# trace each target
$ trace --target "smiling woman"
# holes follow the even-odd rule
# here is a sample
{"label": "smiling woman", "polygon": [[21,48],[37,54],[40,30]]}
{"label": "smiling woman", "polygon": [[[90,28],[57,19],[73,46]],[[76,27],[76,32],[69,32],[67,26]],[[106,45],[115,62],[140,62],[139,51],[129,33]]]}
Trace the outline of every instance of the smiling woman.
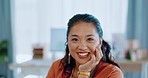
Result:
{"label": "smiling woman", "polygon": [[107,42],[103,40],[103,31],[97,18],[89,14],[76,14],[69,20],[68,24],[67,37],[66,52],[64,58],[58,60],[53,63],[50,69],[46,78],[123,78],[123,75],[118,64],[111,60],[110,51],[110,46]]}
{"label": "smiling woman", "polygon": [[80,62],[77,64],[83,64],[87,62],[89,60],[90,60],[92,54],[94,54],[95,50],[98,47],[99,48],[100,43],[101,45],[100,41],[101,43],[101,39],[99,39],[99,34],[98,36],[96,29],[95,31],[95,26],[91,23],[80,22],[76,24],[74,24],[76,25],[72,27],[68,36],[68,44],[70,52],[70,53],[74,59],[78,62]]}
{"label": "smiling woman", "polygon": [[[126,18],[127,6],[127,2],[128,0],[102,0],[61,0],[63,1],[55,0],[14,0],[13,4],[14,8],[12,10],[13,19],[12,17],[13,23],[13,28],[14,48],[14,55],[17,57],[14,57],[15,61],[18,63],[26,61],[31,59],[32,51],[32,45],[38,43],[44,44],[45,43],[50,44],[54,43],[56,44],[57,42],[52,40],[50,34],[52,28],[66,28],[66,24],[69,18],[73,15],[77,13],[90,13],[98,17],[101,23],[102,23],[102,27],[105,32],[104,33],[104,39],[111,43],[112,39],[112,34],[115,33],[125,33]],[[55,45],[50,46],[50,45],[47,47],[51,48]],[[50,49],[50,52],[48,50],[47,53],[48,53],[52,52]],[[26,56],[30,58],[23,58],[21,57],[26,57]],[[66,41],[62,42],[63,43]],[[21,45],[23,44],[24,46]]]}

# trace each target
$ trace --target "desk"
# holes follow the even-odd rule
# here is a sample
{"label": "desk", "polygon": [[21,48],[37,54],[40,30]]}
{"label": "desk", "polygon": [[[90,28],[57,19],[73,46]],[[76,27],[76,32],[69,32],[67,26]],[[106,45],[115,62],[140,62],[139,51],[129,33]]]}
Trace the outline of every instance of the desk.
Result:
{"label": "desk", "polygon": [[44,78],[46,76],[49,69],[52,61],[48,60],[44,60],[40,59],[34,60],[35,59],[22,63],[18,64],[14,63],[9,65],[9,68],[12,70],[20,69],[21,70],[20,73],[19,72],[17,77],[19,78],[23,78],[28,75],[30,74],[35,75],[42,76]]}
{"label": "desk", "polygon": [[[31,60],[23,63],[17,64],[14,63],[9,65],[9,68],[13,70],[16,69],[20,68],[21,70],[22,71],[18,74],[18,78],[23,78],[28,75],[31,74],[33,74],[41,76],[44,78],[48,71],[52,62],[53,61],[48,60],[44,60],[42,59],[40,60]],[[125,61],[115,61],[121,66],[121,70],[127,72],[141,71],[142,75],[141,75],[142,77],[140,78],[148,78],[148,61],[129,61],[123,60]]]}
{"label": "desk", "polygon": [[115,61],[120,65],[122,71],[128,72],[132,72],[139,71],[141,72],[141,78],[148,78],[148,61],[146,60],[142,60],[132,61],[123,60],[119,61]]}

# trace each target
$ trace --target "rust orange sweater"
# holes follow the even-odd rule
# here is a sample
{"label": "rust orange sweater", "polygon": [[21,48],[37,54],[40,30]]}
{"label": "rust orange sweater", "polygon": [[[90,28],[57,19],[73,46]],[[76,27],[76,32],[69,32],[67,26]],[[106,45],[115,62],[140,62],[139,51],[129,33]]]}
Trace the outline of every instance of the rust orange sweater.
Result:
{"label": "rust orange sweater", "polygon": [[[114,65],[102,62],[100,62],[98,71],[96,73],[94,78],[123,78],[123,76],[122,72],[119,68]],[[62,73],[63,75],[63,70],[60,64],[61,62],[61,60],[58,60],[54,62],[50,68],[49,72],[48,73],[46,78],[67,78],[65,77],[61,77],[63,76]]]}

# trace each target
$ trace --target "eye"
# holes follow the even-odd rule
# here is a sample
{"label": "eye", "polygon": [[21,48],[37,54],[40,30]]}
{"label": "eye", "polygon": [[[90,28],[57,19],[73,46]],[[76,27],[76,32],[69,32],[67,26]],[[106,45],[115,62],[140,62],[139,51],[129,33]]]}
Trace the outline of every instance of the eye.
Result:
{"label": "eye", "polygon": [[91,42],[95,40],[93,38],[89,38],[88,37],[87,41]]}
{"label": "eye", "polygon": [[77,38],[73,38],[72,37],[71,41],[75,42],[79,40]]}

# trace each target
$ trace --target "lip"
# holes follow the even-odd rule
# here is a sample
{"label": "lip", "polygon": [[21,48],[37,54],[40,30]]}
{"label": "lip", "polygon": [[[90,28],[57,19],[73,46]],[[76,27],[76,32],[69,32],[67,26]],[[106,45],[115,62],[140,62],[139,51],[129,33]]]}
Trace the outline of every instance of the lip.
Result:
{"label": "lip", "polygon": [[77,52],[77,53],[80,59],[81,58],[85,58],[89,56],[90,52]]}

